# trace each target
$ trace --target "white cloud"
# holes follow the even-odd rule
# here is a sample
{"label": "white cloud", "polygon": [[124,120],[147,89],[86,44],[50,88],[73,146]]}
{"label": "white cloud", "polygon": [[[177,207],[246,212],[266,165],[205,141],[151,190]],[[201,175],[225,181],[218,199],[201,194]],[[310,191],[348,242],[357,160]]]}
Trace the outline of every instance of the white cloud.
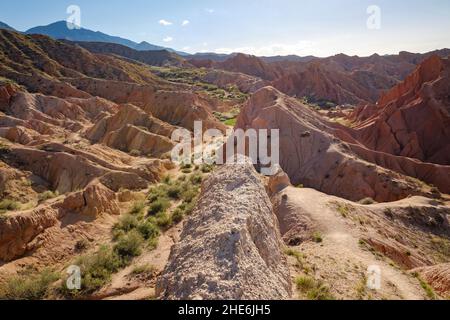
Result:
{"label": "white cloud", "polygon": [[190,48],[192,47],[186,46],[181,49],[185,51],[192,49]]}
{"label": "white cloud", "polygon": [[206,12],[211,14],[215,12],[215,9],[212,9],[208,8],[204,10],[206,11]]}
{"label": "white cloud", "polygon": [[188,20],[184,20],[181,25],[184,26],[186,26],[190,24],[190,21]]}
{"label": "white cloud", "polygon": [[172,42],[173,40],[173,38],[169,36],[166,37],[162,40],[165,42]]}
{"label": "white cloud", "polygon": [[172,22],[162,19],[160,21],[159,19],[159,24],[165,26],[169,26],[173,24]]}
{"label": "white cloud", "polygon": [[301,41],[292,44],[276,43],[270,44],[262,46],[252,46],[232,48],[219,48],[215,49],[215,53],[223,53],[228,54],[237,52],[249,54],[259,56],[268,56],[285,55],[294,54],[303,55],[307,55],[310,50],[316,46],[316,43],[311,41]]}

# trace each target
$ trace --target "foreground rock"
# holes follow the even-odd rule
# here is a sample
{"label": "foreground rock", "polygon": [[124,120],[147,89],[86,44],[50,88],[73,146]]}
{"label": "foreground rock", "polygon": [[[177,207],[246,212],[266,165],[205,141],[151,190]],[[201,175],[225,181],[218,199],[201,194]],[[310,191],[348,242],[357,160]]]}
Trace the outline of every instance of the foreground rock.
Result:
{"label": "foreground rock", "polygon": [[282,246],[278,229],[278,224],[263,185],[250,163],[239,165],[226,165],[210,177],[203,185],[203,191],[195,211],[184,227],[180,243],[174,246],[167,266],[157,284],[157,296],[164,299],[288,299],[291,294],[291,285],[286,260],[282,252]]}

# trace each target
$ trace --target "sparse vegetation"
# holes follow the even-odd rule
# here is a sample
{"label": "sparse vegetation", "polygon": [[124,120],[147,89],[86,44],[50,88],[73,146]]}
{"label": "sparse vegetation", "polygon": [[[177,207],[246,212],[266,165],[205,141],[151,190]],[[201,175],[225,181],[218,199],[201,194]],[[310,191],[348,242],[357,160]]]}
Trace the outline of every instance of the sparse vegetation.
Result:
{"label": "sparse vegetation", "polygon": [[303,257],[301,253],[295,250],[291,249],[286,249],[285,252],[286,255],[293,257],[296,259],[296,266],[300,268],[303,268],[304,265],[303,261]]}
{"label": "sparse vegetation", "polygon": [[144,240],[140,233],[136,230],[132,230],[120,238],[114,248],[114,250],[118,255],[122,261],[122,263],[126,264],[130,262],[132,258],[139,256],[142,252],[141,247],[144,241]]}
{"label": "sparse vegetation", "polygon": [[75,245],[75,249],[77,252],[81,252],[85,250],[89,247],[89,241],[85,239],[80,239],[82,240],[78,240]]}
{"label": "sparse vegetation", "polygon": [[368,205],[375,204],[376,202],[375,200],[369,197],[367,198],[365,198],[359,201],[360,204],[364,205]]}
{"label": "sparse vegetation", "polygon": [[141,265],[134,267],[131,273],[133,275],[152,274],[156,273],[156,267],[152,265],[146,264],[145,265]]}
{"label": "sparse vegetation", "polygon": [[40,194],[39,193],[38,200],[39,202],[43,202],[57,197],[59,196],[59,192],[57,191],[54,192],[50,190],[48,190],[44,192]]}
{"label": "sparse vegetation", "polygon": [[450,257],[450,240],[441,237],[435,236],[433,236],[431,240],[431,243],[432,247],[445,257],[447,258]]}
{"label": "sparse vegetation", "polygon": [[340,203],[337,207],[337,211],[341,214],[342,217],[347,218],[349,216],[350,210],[349,206],[345,204]]}
{"label": "sparse vegetation", "polygon": [[165,212],[170,206],[170,202],[167,198],[163,197],[165,198],[160,198],[156,200],[150,204],[148,212],[149,214],[154,216],[161,213],[165,213]]}
{"label": "sparse vegetation", "polygon": [[2,199],[4,200],[0,201],[0,213],[3,213],[9,211],[15,211],[19,209],[20,209],[20,205],[17,201],[9,199]]}
{"label": "sparse vegetation", "polygon": [[413,277],[417,278],[421,286],[425,292],[427,296],[430,300],[435,300],[438,298],[433,288],[424,280],[423,280],[417,272],[413,272],[415,273],[412,273]]}
{"label": "sparse vegetation", "polygon": [[0,300],[40,300],[45,298],[49,291],[50,286],[59,279],[59,275],[48,269],[46,269],[39,273],[31,273],[21,274],[8,279],[6,283],[0,288]]}
{"label": "sparse vegetation", "polygon": [[108,246],[102,246],[97,252],[80,257],[73,263],[81,268],[82,281],[81,282],[82,285],[81,290],[67,290],[65,280],[62,284],[62,293],[69,297],[75,297],[88,295],[93,293],[110,281],[112,274],[116,272],[121,268],[125,266],[124,262],[120,257],[115,250]]}
{"label": "sparse vegetation", "polygon": [[143,213],[145,208],[145,202],[143,201],[138,201],[136,202],[135,202],[129,212],[129,215],[139,215]]}
{"label": "sparse vegetation", "polygon": [[140,157],[142,155],[141,151],[137,150],[132,150],[128,153],[132,156],[135,157]]}
{"label": "sparse vegetation", "polygon": [[231,118],[233,119],[229,119],[225,121],[224,120],[224,124],[228,126],[233,127],[236,125],[237,119],[238,118]]}
{"label": "sparse vegetation", "polygon": [[312,236],[312,240],[316,243],[321,243],[323,242],[323,238],[321,233],[319,232],[315,232]]}
{"label": "sparse vegetation", "polygon": [[334,296],[331,294],[329,286],[328,286],[321,281],[308,276],[300,276],[295,279],[295,282],[298,290],[310,300],[335,300]]}

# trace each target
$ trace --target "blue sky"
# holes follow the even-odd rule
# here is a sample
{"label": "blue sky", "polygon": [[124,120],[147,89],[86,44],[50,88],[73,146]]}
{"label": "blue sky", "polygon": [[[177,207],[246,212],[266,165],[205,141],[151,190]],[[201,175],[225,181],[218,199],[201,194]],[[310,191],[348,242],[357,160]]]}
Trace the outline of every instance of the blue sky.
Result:
{"label": "blue sky", "polygon": [[[39,25],[45,25],[58,20],[65,20],[68,16],[66,10],[69,5],[78,5],[81,10],[81,21],[82,27],[124,37],[139,42],[144,40],[157,45],[162,45],[189,52],[230,52],[237,51],[259,55],[289,54],[327,56],[339,53],[354,55],[362,55],[396,53],[402,50],[417,52],[424,52],[450,46],[450,0],[444,0],[235,0],[222,1],[216,0],[51,0],[13,0],[0,3],[0,20],[9,24],[19,30],[24,30]],[[368,17],[367,8],[371,5],[377,5],[380,9],[380,29],[368,29],[367,24]]]}

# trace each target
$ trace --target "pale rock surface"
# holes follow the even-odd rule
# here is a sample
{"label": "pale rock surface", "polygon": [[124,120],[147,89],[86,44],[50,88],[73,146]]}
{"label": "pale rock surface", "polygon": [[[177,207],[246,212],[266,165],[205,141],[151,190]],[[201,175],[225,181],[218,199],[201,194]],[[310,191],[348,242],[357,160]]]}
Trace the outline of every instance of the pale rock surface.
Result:
{"label": "pale rock surface", "polygon": [[260,178],[249,162],[239,165],[225,165],[210,176],[204,183],[201,196],[195,211],[186,223],[179,243],[174,246],[167,267],[157,282],[157,295],[163,299],[288,299],[291,295],[291,286],[289,273],[283,252],[276,218],[272,211],[272,207]]}

